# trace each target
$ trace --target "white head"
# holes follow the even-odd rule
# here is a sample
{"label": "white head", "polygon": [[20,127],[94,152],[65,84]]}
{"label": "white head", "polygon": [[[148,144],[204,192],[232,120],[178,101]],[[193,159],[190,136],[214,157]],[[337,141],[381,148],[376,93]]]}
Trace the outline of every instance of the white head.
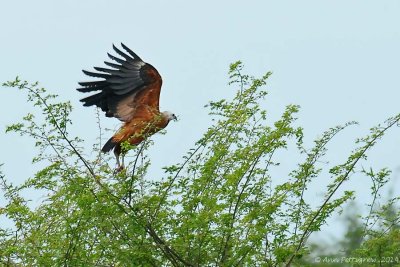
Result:
{"label": "white head", "polygon": [[175,120],[176,122],[177,118],[172,112],[168,111],[165,111],[161,113],[164,115],[162,116],[168,119],[168,121]]}

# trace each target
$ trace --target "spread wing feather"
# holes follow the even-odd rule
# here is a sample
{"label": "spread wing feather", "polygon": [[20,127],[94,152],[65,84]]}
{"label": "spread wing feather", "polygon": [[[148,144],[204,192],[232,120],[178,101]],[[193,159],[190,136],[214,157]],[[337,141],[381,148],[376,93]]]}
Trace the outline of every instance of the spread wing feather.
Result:
{"label": "spread wing feather", "polygon": [[162,81],[161,77],[155,68],[149,64],[145,62],[130,49],[121,43],[122,48],[128,53],[122,51],[113,45],[114,50],[121,58],[112,55],[108,53],[109,58],[118,63],[118,64],[105,61],[104,63],[111,68],[93,67],[97,72],[82,70],[88,76],[104,79],[99,81],[79,82],[82,87],[77,89],[80,92],[86,93],[91,92],[98,92],[81,100],[84,106],[90,106],[94,105],[101,108],[105,112],[107,117],[114,117],[126,122],[132,119],[139,111],[138,109],[145,105],[158,111],[160,93]]}
{"label": "spread wing feather", "polygon": [[134,58],[136,58],[142,61],[140,57],[132,51],[132,50],[122,43],[121,42],[121,46]]}
{"label": "spread wing feather", "polygon": [[129,61],[131,58],[131,57],[127,55],[123,52],[120,50],[113,44],[113,48],[116,52],[127,60]]}

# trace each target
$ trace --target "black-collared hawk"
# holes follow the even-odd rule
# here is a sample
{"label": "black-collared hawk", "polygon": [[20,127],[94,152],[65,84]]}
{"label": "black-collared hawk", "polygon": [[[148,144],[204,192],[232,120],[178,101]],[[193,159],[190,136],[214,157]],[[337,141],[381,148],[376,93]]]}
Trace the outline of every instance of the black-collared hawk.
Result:
{"label": "black-collared hawk", "polygon": [[166,127],[171,120],[176,120],[176,116],[172,113],[168,111],[160,112],[159,107],[159,101],[162,82],[162,78],[156,69],[151,65],[145,62],[130,49],[121,43],[122,48],[128,53],[122,51],[113,45],[113,50],[123,58],[116,57],[110,54],[107,55],[117,63],[103,62],[111,68],[93,67],[97,72],[83,71],[86,75],[103,79],[98,81],[82,82],[78,83],[83,87],[76,89],[80,92],[95,92],[97,93],[80,100],[84,106],[90,106],[95,105],[105,112],[106,117],[115,117],[124,123],[120,129],[112,136],[102,148],[102,152],[108,152],[113,149],[117,160],[118,170],[124,167],[120,163],[119,158],[122,152],[121,143],[127,141],[132,145],[137,145],[149,136]]}

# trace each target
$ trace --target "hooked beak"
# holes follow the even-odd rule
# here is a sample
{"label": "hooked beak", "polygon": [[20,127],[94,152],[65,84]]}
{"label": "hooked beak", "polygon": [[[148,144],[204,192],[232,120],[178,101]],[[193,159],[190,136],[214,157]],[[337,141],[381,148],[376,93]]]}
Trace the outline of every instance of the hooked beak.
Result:
{"label": "hooked beak", "polygon": [[177,121],[178,120],[176,116],[174,114],[172,119],[175,121]]}

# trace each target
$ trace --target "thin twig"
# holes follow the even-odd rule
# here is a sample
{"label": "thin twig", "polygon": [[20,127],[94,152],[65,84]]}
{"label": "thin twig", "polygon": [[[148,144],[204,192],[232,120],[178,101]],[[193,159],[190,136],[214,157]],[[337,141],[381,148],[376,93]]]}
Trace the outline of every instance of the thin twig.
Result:
{"label": "thin twig", "polygon": [[310,233],[310,229],[314,222],[318,217],[329,202],[332,197],[343,183],[347,179],[357,163],[362,159],[368,149],[369,149],[374,145],[375,141],[381,137],[387,130],[400,121],[400,117],[390,123],[383,129],[370,141],[365,145],[360,154],[349,167],[341,180],[327,197],[323,203],[314,215],[306,227],[293,254],[291,256],[285,266],[290,266],[297,253],[302,247]]}
{"label": "thin twig", "polygon": [[66,135],[66,133],[64,132],[51,111],[51,110],[45,99],[38,93],[30,87],[26,86],[23,87],[28,90],[36,96],[45,106],[49,112],[49,114],[52,118],[57,129],[62,136],[65,141],[66,141],[73,151],[78,157],[82,162],[88,170],[91,175],[96,179],[96,176],[93,170],[88,163],[79,152],[72,143]]}

